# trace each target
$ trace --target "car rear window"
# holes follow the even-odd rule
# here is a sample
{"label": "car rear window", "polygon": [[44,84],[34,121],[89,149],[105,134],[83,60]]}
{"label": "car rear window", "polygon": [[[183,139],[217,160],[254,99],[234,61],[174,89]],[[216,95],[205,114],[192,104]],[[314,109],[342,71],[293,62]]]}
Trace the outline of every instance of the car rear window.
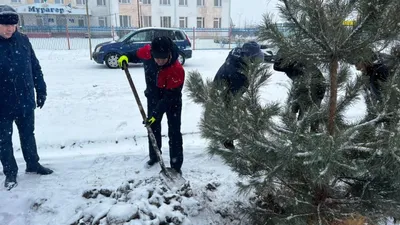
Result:
{"label": "car rear window", "polygon": [[179,31],[175,31],[175,34],[176,40],[185,40],[185,36],[184,36],[183,32]]}
{"label": "car rear window", "polygon": [[156,30],[155,33],[155,37],[166,36],[170,38],[175,41],[176,40],[185,40],[185,36],[183,34],[180,30]]}

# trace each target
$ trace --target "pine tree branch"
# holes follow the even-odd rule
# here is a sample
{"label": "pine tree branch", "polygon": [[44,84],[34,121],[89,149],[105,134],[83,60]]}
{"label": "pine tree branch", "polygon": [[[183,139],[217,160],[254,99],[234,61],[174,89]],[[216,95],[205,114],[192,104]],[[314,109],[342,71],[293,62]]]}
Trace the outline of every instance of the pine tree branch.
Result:
{"label": "pine tree branch", "polygon": [[295,154],[294,156],[297,157],[306,157],[313,156],[316,154],[313,152],[307,151],[309,152],[300,152]]}
{"label": "pine tree branch", "polygon": [[285,135],[293,134],[293,131],[285,129],[278,125],[276,127],[275,125],[272,129],[277,132],[274,134],[287,134]]}
{"label": "pine tree branch", "polygon": [[370,180],[366,182],[363,186],[362,192],[360,196],[361,199],[363,199],[365,192],[367,188],[371,182],[373,180]]}
{"label": "pine tree branch", "polygon": [[329,52],[332,52],[332,48],[330,47],[329,42],[325,34],[325,30],[324,30],[321,22],[322,20],[322,15],[321,17],[320,12],[316,7],[317,14],[316,12],[317,18],[315,19],[317,19],[319,26],[320,31],[319,33],[322,37],[322,41],[326,43],[323,43],[329,48]]}
{"label": "pine tree branch", "polygon": [[353,180],[361,182],[366,182],[367,180],[359,178],[360,177],[341,176],[340,176],[336,179],[339,180],[348,184],[350,184],[346,182],[342,179],[350,180]]}
{"label": "pine tree branch", "polygon": [[390,151],[391,155],[396,159],[396,161],[400,163],[400,156],[399,156],[394,152],[398,150],[397,148],[392,148]]}
{"label": "pine tree branch", "polygon": [[321,203],[319,203],[317,207],[317,213],[319,225],[322,225],[321,215],[320,206],[321,208]]}
{"label": "pine tree branch", "polygon": [[317,213],[307,213],[303,214],[291,215],[286,218],[286,220],[289,220],[287,221],[300,217],[308,217],[313,216]]}
{"label": "pine tree branch", "polygon": [[363,200],[358,198],[355,199],[357,200],[347,199],[338,199],[330,198],[326,198],[325,201],[325,203],[330,204],[334,204],[339,205],[344,204],[349,205],[365,203],[371,204],[371,201],[367,200]]}
{"label": "pine tree branch", "polygon": [[[271,170],[266,172],[270,174],[272,173],[281,167],[278,167],[272,168],[266,164],[262,162],[261,163],[259,159],[256,159],[252,157],[248,154],[244,154],[245,151],[242,149],[237,149],[237,150],[229,152],[230,153],[237,155],[241,160],[246,160],[255,165],[259,168],[264,168],[269,170]],[[225,151],[226,153],[226,150],[222,150]],[[221,149],[220,147],[219,149]]]}
{"label": "pine tree branch", "polygon": [[341,49],[345,47],[343,46],[348,46],[348,43],[353,37],[354,36],[360,32],[364,31],[363,30],[364,25],[371,15],[372,13],[370,12],[363,20],[360,24],[357,25],[357,26],[347,38],[343,41],[341,46],[338,48]]}
{"label": "pine tree branch", "polygon": [[374,151],[374,149],[366,147],[351,145],[353,146],[345,146],[339,149],[339,151],[353,150],[361,152],[369,152],[367,153]]}
{"label": "pine tree branch", "polygon": [[348,169],[353,171],[357,171],[360,169],[357,167],[353,167],[349,165],[344,164],[335,160],[333,162],[340,166]]}
{"label": "pine tree branch", "polygon": [[373,119],[368,121],[361,124],[359,124],[349,128],[343,132],[342,136],[344,137],[348,136],[352,136],[350,135],[357,130],[359,130],[367,126],[373,126],[377,124],[386,120],[388,115],[383,114],[379,114],[376,118]]}
{"label": "pine tree branch", "polygon": [[309,165],[323,161],[322,159],[317,159],[315,160],[303,161],[303,163],[301,164],[305,165]]}
{"label": "pine tree branch", "polygon": [[294,16],[292,11],[289,5],[288,0],[281,0],[284,2],[285,6],[289,13],[291,19],[302,32],[310,38],[316,43],[323,49],[327,52],[330,52],[330,47],[328,46],[326,46],[321,42],[302,25],[300,23]]}
{"label": "pine tree branch", "polygon": [[328,171],[330,167],[330,163],[327,163],[327,164],[324,170],[320,172],[320,176],[319,174],[320,177],[326,174]]}
{"label": "pine tree branch", "polygon": [[305,196],[312,197],[310,198],[314,197],[309,193],[299,190],[288,183],[284,181],[285,180],[278,177],[277,179],[279,179],[279,180],[282,184],[283,185],[287,187],[293,191],[297,193],[299,193]]}
{"label": "pine tree branch", "polygon": [[[272,142],[271,142],[264,136],[263,140],[254,140],[254,136],[251,135],[257,135],[259,131],[254,131],[257,133],[250,133],[247,131],[252,131],[255,129],[252,129],[252,125],[247,123],[242,123],[242,127],[240,127],[241,129],[235,128],[237,127],[232,128],[238,136],[240,136],[243,142],[251,143],[255,145],[254,147],[260,147],[268,150],[269,151],[276,151],[279,147]],[[266,143],[268,144],[263,144]]]}

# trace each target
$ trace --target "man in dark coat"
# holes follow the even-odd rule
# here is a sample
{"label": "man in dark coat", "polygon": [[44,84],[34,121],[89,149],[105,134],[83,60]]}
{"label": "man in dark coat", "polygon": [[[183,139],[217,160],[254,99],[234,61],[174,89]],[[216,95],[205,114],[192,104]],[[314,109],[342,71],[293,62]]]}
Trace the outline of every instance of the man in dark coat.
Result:
{"label": "man in dark coat", "polygon": [[366,59],[358,61],[355,65],[357,70],[361,71],[363,75],[367,76],[369,79],[369,86],[367,89],[369,92],[369,96],[371,96],[371,99],[367,99],[367,103],[373,104],[381,99],[382,86],[382,82],[386,82],[390,71],[387,65],[386,66],[371,49],[371,55]]}
{"label": "man in dark coat", "polygon": [[235,95],[241,94],[245,91],[248,86],[248,78],[244,75],[242,70],[245,68],[247,60],[249,60],[249,62],[258,60],[263,61],[264,56],[261,50],[259,45],[253,41],[244,43],[242,47],[237,47],[233,49],[229,52],[228,56],[223,64],[219,69],[216,74],[214,78],[214,84],[223,84],[227,85],[228,93]]}
{"label": "man in dark coat", "polygon": [[[325,94],[326,88],[325,78],[318,68],[314,65],[306,65],[300,62],[289,62],[285,63],[281,51],[278,51],[274,65],[274,70],[282,72],[285,72],[288,77],[293,81],[291,93],[289,97],[289,102],[291,105],[291,109],[292,113],[298,113],[297,119],[299,120],[303,118],[305,112],[309,109],[312,104],[316,105],[317,107],[321,107],[320,106]],[[311,124],[311,131],[315,131],[315,132],[319,130],[319,122],[317,121]],[[307,82],[308,77],[304,75],[311,75],[311,81],[309,88]]]}
{"label": "man in dark coat", "polygon": [[389,74],[393,76],[396,70],[399,66],[400,58],[400,46],[399,44],[392,47],[391,50],[390,54],[388,54],[380,53],[379,56],[381,60],[381,62],[387,66],[389,70]]}
{"label": "man in dark coat", "polygon": [[[147,107],[148,121],[145,122],[151,127],[156,139],[158,147],[161,151],[161,121],[164,113],[166,113],[168,124],[169,150],[170,154],[170,166],[180,174],[183,161],[183,144],[181,130],[182,93],[185,74],[184,70],[178,60],[178,48],[174,42],[168,37],[157,37],[152,41],[151,45],[147,45],[125,56],[121,56],[119,60],[119,64],[122,68],[122,63],[130,61],[129,58],[137,58],[143,61],[144,65],[146,84],[145,96],[147,97]],[[149,152],[150,160],[146,163],[151,166],[159,161],[149,138]]]}
{"label": "man in dark coat", "polygon": [[[255,61],[262,62],[264,59],[264,55],[261,50],[259,45],[254,41],[250,41],[245,43],[244,43],[242,47],[237,47],[231,50],[228,55],[225,61],[221,66],[215,75],[213,83],[220,87],[224,87],[226,92],[224,98],[225,104],[229,104],[229,95],[236,96],[241,95],[245,92],[249,85],[247,76],[243,73],[243,69],[245,69],[248,63],[257,62]],[[233,140],[224,140],[223,143],[224,147],[230,149],[234,149],[234,144]]]}
{"label": "man in dark coat", "polygon": [[[13,153],[12,140],[13,122],[16,123],[19,133],[23,155],[27,165],[26,172],[31,172],[43,175],[51,174],[53,171],[40,165],[34,133],[34,110],[36,106],[42,108],[46,99],[46,87],[40,65],[38,60],[27,37],[16,30],[18,20],[18,16],[15,10],[9,6],[4,5],[0,5],[0,105],[0,158],[5,176],[5,186],[10,189],[17,185],[17,179],[18,167]],[[35,89],[36,91],[36,105],[35,102]]]}

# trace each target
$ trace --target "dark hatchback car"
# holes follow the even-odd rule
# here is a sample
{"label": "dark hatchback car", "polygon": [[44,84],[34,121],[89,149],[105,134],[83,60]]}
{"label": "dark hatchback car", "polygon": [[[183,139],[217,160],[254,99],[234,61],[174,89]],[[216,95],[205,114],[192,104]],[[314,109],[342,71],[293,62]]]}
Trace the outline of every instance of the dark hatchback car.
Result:
{"label": "dark hatchback car", "polygon": [[[185,60],[192,57],[192,53],[191,42],[188,36],[183,30],[171,28],[159,28],[149,27],[135,30],[125,35],[119,39],[115,41],[108,42],[102,43],[97,45],[93,54],[93,58],[97,63],[101,64],[105,63],[109,68],[118,68],[118,58],[122,55],[136,50],[150,43],[156,37],[165,36],[169,37],[176,43],[179,48],[179,56],[178,61],[183,65],[185,62]],[[135,63],[140,63],[140,61],[129,61]],[[135,60],[134,58],[129,60]]]}

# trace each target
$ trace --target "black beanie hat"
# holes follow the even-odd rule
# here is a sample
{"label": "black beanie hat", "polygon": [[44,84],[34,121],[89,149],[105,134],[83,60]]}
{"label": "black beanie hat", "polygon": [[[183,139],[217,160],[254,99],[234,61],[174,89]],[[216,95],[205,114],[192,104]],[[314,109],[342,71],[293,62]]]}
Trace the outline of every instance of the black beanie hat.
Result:
{"label": "black beanie hat", "polygon": [[151,51],[153,58],[158,58],[163,59],[168,58],[170,54],[172,51],[173,46],[173,42],[170,38],[163,36],[159,37],[154,38],[151,44]]}
{"label": "black beanie hat", "polygon": [[260,48],[260,45],[254,41],[250,41],[243,44],[242,48],[243,56],[253,58],[251,59],[256,59],[258,58],[263,61],[264,55]]}
{"label": "black beanie hat", "polygon": [[19,18],[17,12],[11,7],[7,5],[0,5],[0,24],[7,25],[13,25],[18,24]]}

